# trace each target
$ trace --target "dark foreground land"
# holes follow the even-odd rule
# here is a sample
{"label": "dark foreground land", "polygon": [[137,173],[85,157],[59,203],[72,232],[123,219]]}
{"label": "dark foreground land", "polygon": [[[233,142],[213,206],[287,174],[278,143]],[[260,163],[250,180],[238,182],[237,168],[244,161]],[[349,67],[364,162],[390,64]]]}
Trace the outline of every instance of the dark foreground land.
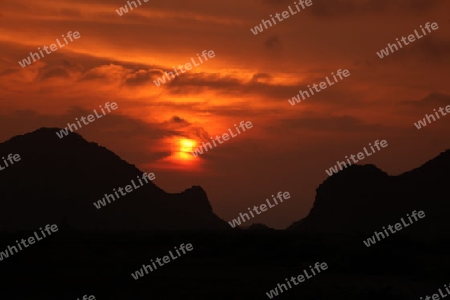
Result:
{"label": "dark foreground land", "polygon": [[[362,242],[365,237],[321,236],[310,236],[289,231],[248,231],[137,233],[86,233],[61,230],[53,235],[0,262],[1,286],[0,299],[19,299],[74,300],[85,295],[93,295],[98,299],[120,299],[124,300],[153,299],[269,299],[265,293],[284,282],[284,278],[298,275],[311,264],[318,262],[327,262],[328,269],[283,293],[274,299],[397,299],[418,299],[426,295],[431,295],[450,281],[450,245],[447,240],[408,239],[392,236],[368,248]],[[183,243],[192,243],[195,249],[137,280],[133,279],[130,274],[152,259],[166,255],[170,250]],[[23,232],[18,235],[1,234],[1,252],[16,239],[32,235]]]}

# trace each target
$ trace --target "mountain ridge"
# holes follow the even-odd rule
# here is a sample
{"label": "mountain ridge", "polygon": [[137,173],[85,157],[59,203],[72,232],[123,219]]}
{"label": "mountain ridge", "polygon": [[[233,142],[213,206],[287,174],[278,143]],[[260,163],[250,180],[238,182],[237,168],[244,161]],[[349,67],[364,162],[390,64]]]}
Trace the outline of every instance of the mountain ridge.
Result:
{"label": "mountain ridge", "polygon": [[[107,193],[112,194],[114,188],[124,187],[143,173],[134,165],[127,162],[105,147],[93,142],[89,142],[77,133],[71,133],[62,139],[58,138],[56,134],[61,128],[41,128],[32,132],[13,137],[0,144],[0,154],[18,153],[22,160],[0,172],[0,188],[3,192],[2,201],[6,209],[0,212],[0,230],[33,229],[51,222],[57,223],[64,219],[70,228],[88,230],[138,230],[229,229],[229,225],[214,213],[204,190],[197,186],[190,187],[179,193],[171,194],[164,191],[151,181],[100,209],[96,209],[93,204]],[[11,224],[20,224],[16,228]]]}
{"label": "mountain ridge", "polygon": [[445,212],[449,211],[450,205],[442,195],[446,194],[446,183],[450,178],[447,170],[450,169],[450,150],[446,150],[418,167],[398,175],[392,176],[373,165],[353,165],[326,179],[316,190],[316,197],[312,208],[307,216],[289,226],[286,230],[293,230],[324,233],[365,234],[379,230],[384,226],[398,222],[403,217],[415,210],[424,210],[428,215],[421,225],[409,229],[409,233],[430,232],[432,227],[441,228],[433,234],[441,234],[450,229],[450,222],[445,219]]}

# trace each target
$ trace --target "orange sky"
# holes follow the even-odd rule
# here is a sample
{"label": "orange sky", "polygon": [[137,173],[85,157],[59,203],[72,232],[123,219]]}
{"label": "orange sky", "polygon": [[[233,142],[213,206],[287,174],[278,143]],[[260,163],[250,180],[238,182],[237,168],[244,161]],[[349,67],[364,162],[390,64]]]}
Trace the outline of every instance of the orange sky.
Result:
{"label": "orange sky", "polygon": [[[389,146],[362,162],[375,164],[391,174],[397,174],[418,166],[450,146],[449,137],[450,116],[419,130],[412,124],[435,108],[450,104],[450,87],[447,73],[450,66],[450,5],[448,1],[434,0],[401,1],[351,0],[334,1],[314,0],[312,6],[255,36],[249,30],[271,15],[286,10],[294,1],[259,0],[237,1],[176,0],[150,1],[120,17],[115,10],[125,5],[126,1],[7,0],[0,3],[0,141],[43,127],[63,127],[107,102],[117,101],[119,108],[113,113],[79,130],[86,139],[105,146],[144,171],[155,173],[157,184],[169,192],[178,192],[193,185],[201,185],[206,191],[215,212],[227,222],[278,191],[289,191],[293,198],[253,220],[282,229],[307,214],[314,200],[315,189],[327,176],[324,170],[351,153],[355,154],[375,139],[388,140]],[[179,152],[181,139],[200,141],[206,137],[221,135],[241,121],[252,121],[253,128],[197,158],[184,159]],[[351,76],[295,106],[286,102],[309,84],[318,83],[338,69],[349,69]],[[204,50],[213,50],[216,56],[161,87],[156,87],[153,82],[163,71],[187,62]],[[439,29],[383,59],[375,54],[397,38],[411,34],[427,22],[438,22]],[[69,31],[80,31],[81,38],[23,68],[17,63],[39,47],[51,44]]]}

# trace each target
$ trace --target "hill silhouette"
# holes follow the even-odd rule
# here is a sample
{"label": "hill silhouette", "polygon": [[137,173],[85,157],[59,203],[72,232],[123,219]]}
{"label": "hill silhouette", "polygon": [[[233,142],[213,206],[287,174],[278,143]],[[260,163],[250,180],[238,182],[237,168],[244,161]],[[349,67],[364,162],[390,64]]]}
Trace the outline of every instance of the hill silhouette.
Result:
{"label": "hill silhouette", "polygon": [[254,223],[249,226],[244,228],[244,229],[249,230],[263,231],[274,230],[274,229],[264,224],[258,223]]}
{"label": "hill silhouette", "polygon": [[[178,230],[229,229],[229,225],[214,214],[205,192],[200,186],[194,186],[180,193],[174,194],[166,193],[151,181],[98,210],[92,203],[103,198],[105,193],[112,194],[113,190],[128,185],[131,181],[144,173],[105,148],[85,140],[78,133],[72,133],[62,139],[57,137],[58,128],[42,128],[31,133],[14,137],[0,144],[0,155],[6,157],[9,153],[21,155],[20,161],[0,172],[0,186],[3,208],[0,212],[0,230],[34,230],[46,224],[62,224],[73,229],[93,230]],[[146,169],[147,173],[154,172]]]}
{"label": "hill silhouette", "polygon": [[450,207],[447,188],[450,177],[450,149],[418,168],[396,176],[390,176],[373,165],[353,165],[328,178],[318,187],[314,205],[309,214],[301,220],[291,225],[288,229],[316,233],[338,233],[345,234],[372,233],[376,230],[381,230],[382,226],[393,225],[399,221],[414,210],[423,210],[427,216],[418,224],[414,224],[400,233],[423,233],[440,235],[444,234],[448,235],[450,227],[450,220],[447,215]]}
{"label": "hill silhouette", "polygon": [[[450,162],[450,151],[446,152],[418,168],[397,176],[390,176],[372,165],[352,166],[327,179],[319,186],[315,203],[309,215],[286,230],[272,230],[261,224],[254,224],[241,230],[232,228],[214,214],[203,189],[195,186],[179,194],[168,194],[151,182],[98,210],[92,204],[114,188],[123,187],[143,172],[105,148],[86,141],[75,132],[60,140],[56,135],[57,129],[44,128],[0,143],[0,156],[19,153],[22,160],[0,172],[2,208],[0,212],[0,251],[4,250],[16,240],[31,236],[33,231],[46,224],[57,223],[62,231],[1,262],[0,280],[5,283],[1,294],[8,299],[81,299],[82,295],[95,295],[96,299],[264,299],[268,291],[292,276],[300,274],[317,260],[331,266],[328,270],[300,286],[283,292],[284,299],[414,299],[437,290],[448,277],[450,243],[444,233],[448,229],[446,184]],[[396,222],[413,210],[424,210],[427,217],[368,249],[360,236],[347,234],[369,233]],[[194,251],[136,281],[130,275],[152,259],[161,257],[183,243],[192,243]],[[405,233],[421,232],[438,234],[435,239],[425,242],[400,236]],[[2,232],[24,229],[31,232]],[[104,230],[134,230],[122,232]]]}

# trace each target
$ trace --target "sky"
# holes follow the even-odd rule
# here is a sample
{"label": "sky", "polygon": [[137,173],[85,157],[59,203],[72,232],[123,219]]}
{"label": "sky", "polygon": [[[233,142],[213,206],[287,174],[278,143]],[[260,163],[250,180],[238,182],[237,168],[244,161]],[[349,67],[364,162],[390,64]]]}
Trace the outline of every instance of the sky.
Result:
{"label": "sky", "polygon": [[[393,176],[417,167],[450,147],[449,133],[450,117],[443,117],[419,130],[413,124],[439,108],[450,104],[450,89],[448,73],[450,65],[450,2],[438,0],[313,0],[311,6],[255,35],[250,30],[272,15],[294,8],[294,1],[268,0],[225,1],[185,0],[148,1],[121,16],[115,11],[126,5],[127,1],[5,0],[0,2],[0,141],[44,127],[64,127],[108,102],[117,102],[117,110],[76,131],[86,139],[106,147],[143,171],[155,173],[155,183],[168,192],[177,193],[197,184],[204,188],[216,215],[229,222],[248,208],[262,204],[275,193],[289,191],[291,198],[244,224],[256,222],[281,229],[306,216],[314,203],[316,188],[330,176],[324,171],[351,154],[356,154],[376,140],[387,140],[388,146],[361,161],[361,164],[374,164]],[[251,121],[254,127],[197,157],[190,154],[190,147],[227,132],[242,121]],[[350,76],[293,106],[287,101],[309,86],[340,70],[349,70]],[[412,34],[427,22],[438,23],[438,29],[381,59],[375,54],[397,38]],[[152,82],[176,66],[188,63],[204,51],[214,51],[215,56],[159,87]],[[18,63],[45,45],[49,46],[70,31],[81,33],[79,38],[23,68]]]}

